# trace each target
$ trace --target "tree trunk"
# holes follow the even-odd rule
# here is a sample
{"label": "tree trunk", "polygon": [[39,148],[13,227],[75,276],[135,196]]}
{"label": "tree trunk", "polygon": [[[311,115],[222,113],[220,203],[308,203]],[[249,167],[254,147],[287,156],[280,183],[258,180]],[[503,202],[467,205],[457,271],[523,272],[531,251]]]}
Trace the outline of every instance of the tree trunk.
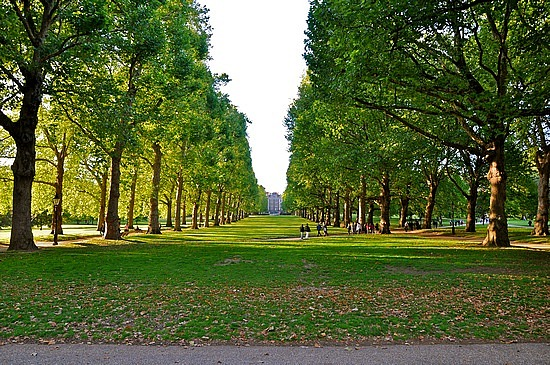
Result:
{"label": "tree trunk", "polygon": [[439,178],[436,176],[432,176],[428,179],[429,193],[425,210],[424,222],[423,229],[431,229],[432,227],[433,210],[434,210],[436,200],[436,196],[439,184]]}
{"label": "tree trunk", "polygon": [[172,203],[173,201],[171,197],[166,195],[165,194],[167,210],[166,223],[165,227],[173,227],[172,218]]}
{"label": "tree trunk", "polygon": [[333,194],[332,190],[329,190],[328,195],[329,193],[329,198],[326,210],[326,215],[325,219],[323,223],[325,224],[329,224],[330,221],[331,223],[332,217],[332,210]]}
{"label": "tree trunk", "polygon": [[549,214],[549,189],[550,167],[550,151],[537,151],[536,156],[536,163],[539,174],[538,193],[538,202],[537,213],[534,224],[534,228],[531,235],[542,236],[549,236],[549,230],[548,222]]}
{"label": "tree trunk", "polygon": [[237,222],[239,219],[239,214],[241,203],[241,199],[237,200],[236,205],[234,211],[234,222]]}
{"label": "tree trunk", "polygon": [[136,190],[138,175],[138,171],[137,167],[136,167],[133,174],[130,189],[130,196],[127,214],[127,224],[129,229],[134,229],[134,218],[135,200]]}
{"label": "tree trunk", "polygon": [[38,122],[38,113],[42,100],[42,91],[44,78],[39,70],[30,70],[21,68],[25,81],[23,88],[23,98],[18,121],[14,123],[2,114],[2,125],[8,132],[15,142],[16,146],[16,154],[14,162],[11,167],[14,177],[12,201],[13,209],[11,235],[8,250],[38,250],[34,242],[31,219],[32,185],[35,176],[36,148],[36,129]]}
{"label": "tree trunk", "polygon": [[153,173],[151,190],[150,201],[150,209],[148,223],[148,234],[161,234],[160,224],[159,217],[159,193],[160,189],[161,169],[162,154],[161,150],[161,146],[157,143],[153,143],[152,148],[154,152],[154,161],[152,167]]}
{"label": "tree trunk", "polygon": [[359,199],[359,206],[358,219],[360,224],[363,225],[366,223],[366,180],[364,176],[361,176],[361,189]]}
{"label": "tree trunk", "polygon": [[400,197],[400,204],[401,208],[400,210],[399,227],[403,228],[406,225],[410,201],[410,191],[411,185],[407,183],[404,194]]}
{"label": "tree trunk", "polygon": [[339,192],[336,192],[335,202],[334,217],[333,223],[333,227],[340,227],[341,222],[340,221],[340,199]]}
{"label": "tree trunk", "polygon": [[214,226],[219,226],[220,224],[220,213],[221,207],[222,201],[221,203],[222,197],[222,189],[220,188],[217,195],[215,206],[214,222]]}
{"label": "tree trunk", "polygon": [[182,171],[180,170],[177,175],[177,190],[176,194],[175,215],[175,222],[174,231],[182,231],[181,224],[182,201],[183,185],[183,178]]}
{"label": "tree trunk", "polygon": [[121,238],[120,229],[120,219],[118,213],[118,206],[120,195],[120,181],[121,173],[120,169],[123,150],[123,145],[118,141],[111,158],[111,180],[105,227],[105,239],[117,240]]}
{"label": "tree trunk", "polygon": [[497,138],[492,142],[487,150],[487,154],[486,158],[489,165],[489,170],[487,176],[491,189],[489,216],[489,223],[487,229],[487,235],[483,243],[484,246],[495,247],[510,247],[508,232],[507,218],[505,214],[506,190],[506,182],[507,180],[504,163],[504,136]]}
{"label": "tree trunk", "polygon": [[107,199],[107,193],[108,173],[103,171],[101,178],[100,185],[100,201],[99,214],[97,228],[98,231],[104,232],[105,226],[106,211]]}
{"label": "tree trunk", "polygon": [[479,182],[475,181],[470,184],[470,189],[469,193],[467,197],[467,216],[465,232],[476,232],[476,211],[478,195]]}
{"label": "tree trunk", "polygon": [[227,212],[226,211],[226,216],[224,219],[225,224],[231,224],[231,219],[232,201],[232,194],[229,194],[229,196],[226,204],[226,208]]}
{"label": "tree trunk", "polygon": [[344,198],[344,226],[347,227],[351,223],[352,219],[352,213],[351,202],[350,193],[347,189]]}
{"label": "tree trunk", "polygon": [[379,232],[382,234],[390,234],[390,205],[391,201],[390,188],[390,181],[388,173],[384,173],[380,182],[380,193],[379,202],[381,211],[380,216],[380,223]]}
{"label": "tree trunk", "polygon": [[447,173],[450,179],[456,187],[459,192],[467,199],[467,221],[465,231],[468,232],[476,232],[476,214],[478,194],[479,187],[485,166],[485,160],[481,151],[476,154],[471,154],[465,151],[459,151],[467,171],[468,171],[469,191],[467,192],[463,190],[461,185],[453,178],[451,173]]}
{"label": "tree trunk", "polygon": [[212,191],[209,189],[206,194],[205,214],[205,220],[204,227],[207,228],[210,226],[210,213],[211,197]]}
{"label": "tree trunk", "polygon": [[31,205],[32,185],[35,174],[35,143],[34,128],[24,132],[22,137],[16,139],[16,145],[17,147],[15,160],[11,168],[12,168],[14,178],[13,191],[13,210],[11,235],[8,250],[37,250],[38,248],[34,242],[31,219]]}
{"label": "tree trunk", "polygon": [[372,225],[374,225],[374,214],[375,204],[373,200],[369,200],[369,208],[367,218],[367,224]]}
{"label": "tree trunk", "polygon": [[187,194],[184,193],[182,199],[183,197],[182,208],[182,225],[187,225],[186,203],[187,199]]}
{"label": "tree trunk", "polygon": [[222,195],[221,209],[220,216],[220,224],[225,224],[225,218],[226,196],[226,192],[223,192]]}
{"label": "tree trunk", "polygon": [[191,229],[199,229],[198,220],[199,211],[201,196],[202,192],[200,188],[199,188],[197,193],[197,197],[193,204],[192,220]]}

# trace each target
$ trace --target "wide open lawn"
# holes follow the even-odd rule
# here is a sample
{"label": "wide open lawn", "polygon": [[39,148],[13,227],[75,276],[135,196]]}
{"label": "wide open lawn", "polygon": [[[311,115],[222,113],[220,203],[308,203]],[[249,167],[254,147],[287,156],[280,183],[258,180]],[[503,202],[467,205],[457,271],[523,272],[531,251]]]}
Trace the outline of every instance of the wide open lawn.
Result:
{"label": "wide open lawn", "polygon": [[[311,240],[298,240],[299,226],[304,220],[290,216],[252,218],[222,227],[180,232],[165,232],[161,235],[132,235],[126,240],[118,242],[95,239],[41,250],[35,253],[0,253],[0,341],[28,342],[175,343],[278,343],[293,344],[482,341],[550,341],[550,252],[517,248],[489,249],[479,246],[475,237],[454,238],[404,234],[347,236],[343,230],[329,229],[330,237],[318,237],[313,223]],[[527,230],[512,233],[527,238]]]}

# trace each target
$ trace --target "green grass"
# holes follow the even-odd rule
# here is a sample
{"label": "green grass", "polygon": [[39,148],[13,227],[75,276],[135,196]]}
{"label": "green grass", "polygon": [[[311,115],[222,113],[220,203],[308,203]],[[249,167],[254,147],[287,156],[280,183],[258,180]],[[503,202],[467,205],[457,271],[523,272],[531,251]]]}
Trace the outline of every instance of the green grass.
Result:
{"label": "green grass", "polygon": [[[548,341],[550,330],[550,252],[522,249],[489,249],[478,246],[477,236],[450,237],[444,234],[439,237],[406,234],[346,236],[344,229],[331,229],[329,237],[296,240],[299,225],[305,221],[295,217],[252,217],[236,224],[195,231],[167,232],[161,235],[131,235],[128,240],[117,242],[92,239],[85,242],[44,249],[36,253],[0,253],[0,341],[126,343],[282,343],[289,344],[430,341]],[[526,239],[528,232],[526,228],[516,234]]]}

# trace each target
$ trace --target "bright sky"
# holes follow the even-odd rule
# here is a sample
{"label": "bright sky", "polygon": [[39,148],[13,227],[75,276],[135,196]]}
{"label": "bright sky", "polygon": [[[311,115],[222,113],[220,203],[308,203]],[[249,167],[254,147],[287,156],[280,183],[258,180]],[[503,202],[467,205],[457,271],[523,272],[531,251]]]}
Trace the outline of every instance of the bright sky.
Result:
{"label": "bright sky", "polygon": [[303,58],[307,14],[309,7],[309,0],[197,0],[209,9],[210,23],[213,29],[210,67],[214,73],[227,73],[232,81],[221,91],[228,94],[233,104],[252,121],[248,131],[254,170],[259,183],[265,187],[266,191],[283,193],[286,186],[286,171],[288,167],[289,155],[283,122],[290,104],[297,94],[298,87],[306,68]]}

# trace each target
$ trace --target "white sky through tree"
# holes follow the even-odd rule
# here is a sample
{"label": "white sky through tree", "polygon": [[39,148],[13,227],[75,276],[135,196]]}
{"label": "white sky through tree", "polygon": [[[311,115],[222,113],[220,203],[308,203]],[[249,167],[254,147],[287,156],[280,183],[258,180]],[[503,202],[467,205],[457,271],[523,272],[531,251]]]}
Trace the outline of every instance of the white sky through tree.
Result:
{"label": "white sky through tree", "polygon": [[259,183],[265,187],[268,192],[283,192],[286,186],[286,171],[288,167],[289,154],[283,122],[290,104],[297,94],[298,87],[306,68],[303,58],[306,22],[309,5],[308,0],[198,0],[200,4],[206,6],[209,10],[210,24],[213,29],[210,67],[214,73],[227,73],[232,81],[222,89],[242,113],[246,114],[252,123],[248,128],[249,141],[251,146],[253,167]]}

